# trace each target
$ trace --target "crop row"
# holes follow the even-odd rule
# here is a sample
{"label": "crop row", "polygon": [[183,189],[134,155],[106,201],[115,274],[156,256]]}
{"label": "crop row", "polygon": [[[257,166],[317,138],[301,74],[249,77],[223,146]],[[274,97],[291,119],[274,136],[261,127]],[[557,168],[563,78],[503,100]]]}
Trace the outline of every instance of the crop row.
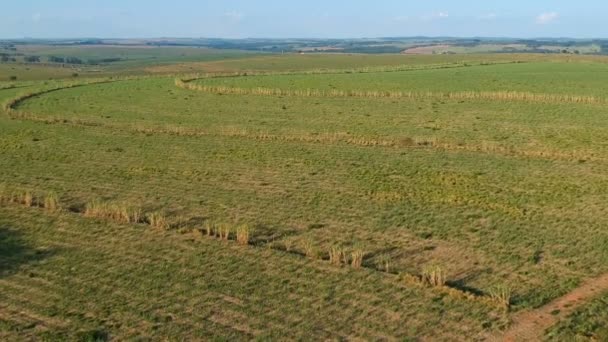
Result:
{"label": "crop row", "polygon": [[435,64],[413,65],[407,64],[390,66],[375,66],[344,69],[317,69],[298,71],[258,71],[236,72],[209,73],[201,74],[190,74],[182,78],[185,82],[189,82],[201,79],[233,77],[258,76],[278,76],[301,75],[316,75],[339,74],[385,73],[390,72],[418,71],[427,70],[461,68],[477,66],[485,66],[509,64],[515,64],[526,63],[525,61],[515,60],[513,61],[490,61],[470,62],[464,61],[448,63]]}
{"label": "crop row", "polygon": [[508,91],[491,91],[435,92],[393,91],[338,90],[334,89],[330,90],[308,89],[297,90],[287,89],[257,87],[255,88],[245,88],[222,86],[213,86],[197,84],[179,79],[175,79],[175,86],[185,89],[215,94],[244,95],[277,96],[308,97],[335,97],[376,98],[407,99],[424,99],[429,98],[436,99],[477,100],[518,101],[544,103],[569,103],[602,104],[606,103],[606,100],[591,96],[585,96],[562,94],[546,94],[526,92]]}
{"label": "crop row", "polygon": [[426,287],[455,298],[478,301],[491,305],[496,305],[505,309],[509,308],[512,294],[509,287],[497,287],[491,290],[485,295],[474,294],[451,286],[442,267],[435,265],[426,267],[419,276],[402,272],[396,273],[392,272],[390,259],[386,257],[377,261],[375,265],[366,264],[365,259],[368,254],[361,246],[349,249],[339,245],[331,246],[326,253],[320,252],[312,240],[305,241],[300,250],[296,250],[273,244],[258,244],[253,242],[254,230],[249,224],[235,224],[207,221],[199,228],[188,226],[178,222],[170,225],[170,219],[160,211],[146,213],[140,208],[124,202],[116,202],[96,200],[90,201],[81,209],[73,207],[66,211],[55,193],[49,192],[41,195],[29,190],[9,190],[5,187],[0,187],[0,205],[18,205],[30,208],[39,208],[51,213],[75,213],[87,218],[92,218],[106,220],[125,225],[130,224],[141,224],[166,231],[172,229],[183,234],[188,233],[197,239],[207,238],[225,241],[233,241],[240,245],[255,248],[266,246],[277,251],[305,257],[320,262],[327,262],[336,266],[346,266],[356,268],[365,268],[390,275],[396,275],[407,284],[422,287]]}

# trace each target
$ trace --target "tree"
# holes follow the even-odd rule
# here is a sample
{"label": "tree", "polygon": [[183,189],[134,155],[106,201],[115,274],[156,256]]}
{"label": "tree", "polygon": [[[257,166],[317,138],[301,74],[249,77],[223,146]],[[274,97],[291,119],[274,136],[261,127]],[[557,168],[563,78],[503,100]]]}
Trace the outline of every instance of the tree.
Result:
{"label": "tree", "polygon": [[66,63],[71,64],[83,64],[83,61],[80,59],[76,57],[67,57],[65,60]]}
{"label": "tree", "polygon": [[48,61],[54,63],[65,63],[65,59],[63,57],[49,56]]}
{"label": "tree", "polygon": [[24,60],[29,63],[39,63],[40,61],[40,57],[38,56],[28,56],[24,57]]}

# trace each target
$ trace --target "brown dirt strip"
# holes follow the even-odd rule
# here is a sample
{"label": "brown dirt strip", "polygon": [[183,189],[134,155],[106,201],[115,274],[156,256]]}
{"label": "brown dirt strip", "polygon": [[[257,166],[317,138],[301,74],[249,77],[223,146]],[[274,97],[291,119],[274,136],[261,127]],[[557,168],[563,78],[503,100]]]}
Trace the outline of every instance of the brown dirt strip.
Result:
{"label": "brown dirt strip", "polygon": [[513,323],[510,329],[505,332],[502,336],[496,336],[489,339],[493,341],[506,341],[510,342],[531,341],[537,341],[542,340],[546,330],[571,314],[579,307],[584,304],[590,299],[599,295],[604,292],[608,291],[608,274],[605,274],[600,277],[588,280],[584,284],[565,295],[552,301],[544,306],[532,311],[521,312],[513,317]]}

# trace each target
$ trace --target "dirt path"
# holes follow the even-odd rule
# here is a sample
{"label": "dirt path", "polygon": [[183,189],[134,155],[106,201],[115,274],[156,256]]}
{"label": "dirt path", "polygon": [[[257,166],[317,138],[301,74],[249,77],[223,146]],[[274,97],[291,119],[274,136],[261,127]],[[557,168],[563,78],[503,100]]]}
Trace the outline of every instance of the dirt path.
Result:
{"label": "dirt path", "polygon": [[590,299],[608,290],[608,273],[597,278],[591,279],[571,292],[535,310],[522,312],[514,316],[512,327],[501,336],[497,336],[489,340],[494,341],[507,341],[511,342],[530,341],[537,341],[542,340],[546,330],[570,314],[577,308]]}

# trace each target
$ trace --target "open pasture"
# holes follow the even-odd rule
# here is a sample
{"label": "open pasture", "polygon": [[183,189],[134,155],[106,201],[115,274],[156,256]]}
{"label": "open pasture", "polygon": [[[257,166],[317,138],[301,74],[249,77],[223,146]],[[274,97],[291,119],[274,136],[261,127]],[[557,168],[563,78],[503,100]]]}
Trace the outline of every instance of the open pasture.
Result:
{"label": "open pasture", "polygon": [[[128,79],[56,90],[14,102],[0,118],[0,184],[4,184],[1,226],[3,239],[27,246],[42,259],[1,274],[0,289],[16,294],[24,287],[41,295],[36,303],[27,303],[27,298],[5,296],[7,304],[0,308],[0,328],[7,336],[24,331],[33,336],[70,336],[72,331],[130,338],[136,328],[151,336],[267,338],[286,335],[295,338],[380,338],[481,339],[504,331],[512,315],[535,309],[573,290],[584,281],[608,272],[607,202],[608,131],[605,127],[608,65],[588,58],[575,61],[515,56],[480,57],[390,56],[364,58],[326,55],[307,64],[299,64],[306,56],[276,57],[276,62],[252,67],[256,59],[220,62],[216,71],[327,69],[410,65],[418,70],[200,78],[186,84],[243,90],[239,93],[178,88],[174,76]],[[331,90],[392,91],[414,92],[425,95],[405,97],[361,96],[330,96]],[[31,84],[23,88],[0,90],[0,101],[5,101],[55,85]],[[34,203],[49,193],[56,194],[63,211],[46,213]],[[93,203],[129,213],[125,224],[118,214],[90,215]],[[498,96],[510,92],[546,95],[547,101]],[[81,289],[82,301],[72,305],[64,294],[71,285]],[[231,244],[245,224],[249,248]],[[293,90],[292,95],[264,95],[258,88]],[[99,272],[106,277],[98,289],[85,282]],[[449,97],[445,94],[494,92],[496,96]],[[298,97],[297,90],[318,89],[321,94]],[[595,99],[581,103],[570,99],[583,96]],[[8,253],[1,262],[20,257]],[[231,230],[223,240],[222,227]],[[188,336],[195,325],[201,331]]]}

